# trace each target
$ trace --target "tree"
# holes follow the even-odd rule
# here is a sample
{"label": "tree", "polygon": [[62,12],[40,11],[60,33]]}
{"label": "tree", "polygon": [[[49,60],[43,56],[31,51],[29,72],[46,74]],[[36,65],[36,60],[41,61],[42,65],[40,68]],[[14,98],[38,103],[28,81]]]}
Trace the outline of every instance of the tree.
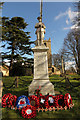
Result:
{"label": "tree", "polygon": [[80,74],[80,3],[79,1],[77,5],[78,11],[78,15],[74,18],[74,22],[73,23],[75,27],[73,28],[75,29],[73,29],[69,32],[67,36],[64,40],[65,54],[68,56],[69,60],[74,61],[75,61],[76,66],[77,70],[77,73]]}
{"label": "tree", "polygon": [[1,19],[2,11],[2,7],[4,3],[5,2],[0,2],[0,38],[1,40],[2,32],[2,25],[1,27],[2,23],[2,17]]}
{"label": "tree", "polygon": [[31,32],[24,32],[24,31],[26,28],[28,24],[26,23],[22,17],[14,17],[10,19],[7,17],[3,17],[2,20],[2,32],[3,30],[2,35],[2,40],[3,44],[2,46],[4,49],[5,47],[7,51],[3,52],[2,53],[2,58],[3,60],[6,59],[10,60],[10,75],[12,75],[12,67],[15,59],[16,62],[17,60],[20,61],[24,61],[28,58],[24,57],[26,54],[31,55],[31,44],[34,43],[30,41],[30,38],[29,33]]}
{"label": "tree", "polygon": [[77,66],[78,70],[77,68],[77,73],[80,74],[80,0],[77,4],[77,7],[78,13],[77,17],[75,21],[77,25],[77,27],[78,27],[76,31],[77,33],[76,35],[75,33],[75,38],[77,42],[77,45],[78,49],[77,47],[78,51],[78,62]]}
{"label": "tree", "polygon": [[72,67],[70,67],[66,70],[66,74],[75,73],[76,73],[76,72],[75,68],[71,66]]}
{"label": "tree", "polygon": [[13,63],[13,67],[12,71],[13,69],[12,76],[25,76],[26,70],[24,64],[23,66],[21,62],[15,62],[17,63]]}
{"label": "tree", "polygon": [[60,70],[63,75],[65,72],[65,63],[67,59],[66,60],[65,51],[66,50],[62,49],[60,50],[59,50],[58,54],[53,54],[52,59],[52,61],[55,67]]}
{"label": "tree", "polygon": [[79,34],[74,31],[71,31],[67,36],[65,40],[64,39],[65,53],[68,57],[68,60],[75,61],[76,66],[77,70],[77,74],[78,72],[80,75],[80,55],[79,42],[80,39],[77,38],[78,35]]}
{"label": "tree", "polygon": [[61,55],[59,54],[53,54],[52,57],[52,61],[54,65],[57,69],[61,70]]}

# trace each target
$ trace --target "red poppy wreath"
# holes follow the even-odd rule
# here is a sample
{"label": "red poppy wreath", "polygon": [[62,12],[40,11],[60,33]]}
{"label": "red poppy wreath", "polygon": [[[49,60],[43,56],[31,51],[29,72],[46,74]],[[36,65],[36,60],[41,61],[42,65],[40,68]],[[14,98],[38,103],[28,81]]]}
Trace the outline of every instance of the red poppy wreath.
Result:
{"label": "red poppy wreath", "polygon": [[46,100],[45,104],[46,108],[49,108],[55,106],[55,96],[51,95],[48,95],[46,98]]}
{"label": "red poppy wreath", "polygon": [[22,113],[22,117],[30,119],[30,118],[34,118],[36,115],[36,108],[34,106],[28,105],[25,107],[23,107],[21,113]]}
{"label": "red poppy wreath", "polygon": [[72,104],[72,99],[70,94],[68,93],[66,93],[64,97],[64,100],[65,106],[69,107],[70,104]]}
{"label": "red poppy wreath", "polygon": [[31,105],[37,108],[39,107],[39,98],[37,96],[33,95],[29,96],[28,98]]}
{"label": "red poppy wreath", "polygon": [[17,96],[13,95],[11,95],[8,99],[8,107],[13,108],[17,105],[16,104]]}
{"label": "red poppy wreath", "polygon": [[6,94],[2,97],[2,107],[5,107],[3,108],[7,107],[8,103],[7,105],[8,99],[11,95],[11,93],[8,93]]}
{"label": "red poppy wreath", "polygon": [[43,95],[39,97],[39,104],[40,102],[39,107],[40,108],[46,108],[45,104],[46,98],[47,97]]}
{"label": "red poppy wreath", "polygon": [[55,107],[64,107],[64,96],[62,95],[57,95],[55,99]]}

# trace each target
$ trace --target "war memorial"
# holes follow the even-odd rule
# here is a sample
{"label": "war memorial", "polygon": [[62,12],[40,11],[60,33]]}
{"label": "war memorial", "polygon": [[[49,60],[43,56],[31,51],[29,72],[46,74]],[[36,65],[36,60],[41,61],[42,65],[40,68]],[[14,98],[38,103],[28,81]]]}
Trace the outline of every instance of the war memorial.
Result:
{"label": "war memorial", "polygon": [[39,88],[40,85],[41,89],[41,93],[44,95],[50,94],[55,95],[54,90],[54,85],[49,81],[48,70],[48,62],[47,53],[49,49],[49,48],[45,46],[43,41],[44,41],[45,28],[46,28],[44,24],[42,22],[42,3],[41,1],[40,15],[41,16],[37,18],[39,22],[35,24],[37,25],[35,25],[36,31],[37,39],[36,43],[37,41],[35,48],[32,48],[32,49],[34,53],[34,77],[32,82],[29,87],[29,95],[33,95],[36,89]]}

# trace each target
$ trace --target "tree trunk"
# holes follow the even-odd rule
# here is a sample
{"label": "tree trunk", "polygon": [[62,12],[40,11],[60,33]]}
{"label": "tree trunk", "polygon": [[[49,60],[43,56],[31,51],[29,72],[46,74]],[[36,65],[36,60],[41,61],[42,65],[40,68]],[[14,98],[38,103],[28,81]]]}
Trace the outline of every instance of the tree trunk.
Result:
{"label": "tree trunk", "polygon": [[13,64],[13,58],[11,54],[11,58],[10,65],[9,76],[12,76],[12,72]]}
{"label": "tree trunk", "polygon": [[13,67],[13,62],[14,50],[14,43],[13,41],[12,48],[12,52],[11,57],[10,66],[9,75],[12,76],[13,74],[12,75],[13,71],[12,73]]}
{"label": "tree trunk", "polygon": [[79,42],[78,51],[78,68],[77,72],[80,76],[80,44]]}
{"label": "tree trunk", "polygon": [[15,87],[18,88],[18,75],[15,79]]}
{"label": "tree trunk", "polygon": [[[75,59],[77,66],[77,74],[80,74],[80,36],[77,36],[75,37],[76,41],[76,48],[78,55],[77,57],[79,58],[75,58]],[[77,59],[78,59],[78,60],[77,61]]]}
{"label": "tree trunk", "polygon": [[62,74],[64,74],[64,65],[63,56],[61,56],[62,66]]}

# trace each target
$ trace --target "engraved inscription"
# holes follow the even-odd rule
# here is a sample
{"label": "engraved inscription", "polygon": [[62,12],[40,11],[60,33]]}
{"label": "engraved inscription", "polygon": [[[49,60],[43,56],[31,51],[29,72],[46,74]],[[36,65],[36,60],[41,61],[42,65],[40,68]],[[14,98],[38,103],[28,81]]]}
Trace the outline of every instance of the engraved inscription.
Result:
{"label": "engraved inscription", "polygon": [[48,73],[47,68],[47,64],[48,66],[47,62],[47,58],[46,60],[47,56],[46,52],[36,52],[34,56],[35,60],[34,58],[34,78],[38,79],[43,78],[44,78],[44,79],[48,77],[48,74],[47,71]]}

